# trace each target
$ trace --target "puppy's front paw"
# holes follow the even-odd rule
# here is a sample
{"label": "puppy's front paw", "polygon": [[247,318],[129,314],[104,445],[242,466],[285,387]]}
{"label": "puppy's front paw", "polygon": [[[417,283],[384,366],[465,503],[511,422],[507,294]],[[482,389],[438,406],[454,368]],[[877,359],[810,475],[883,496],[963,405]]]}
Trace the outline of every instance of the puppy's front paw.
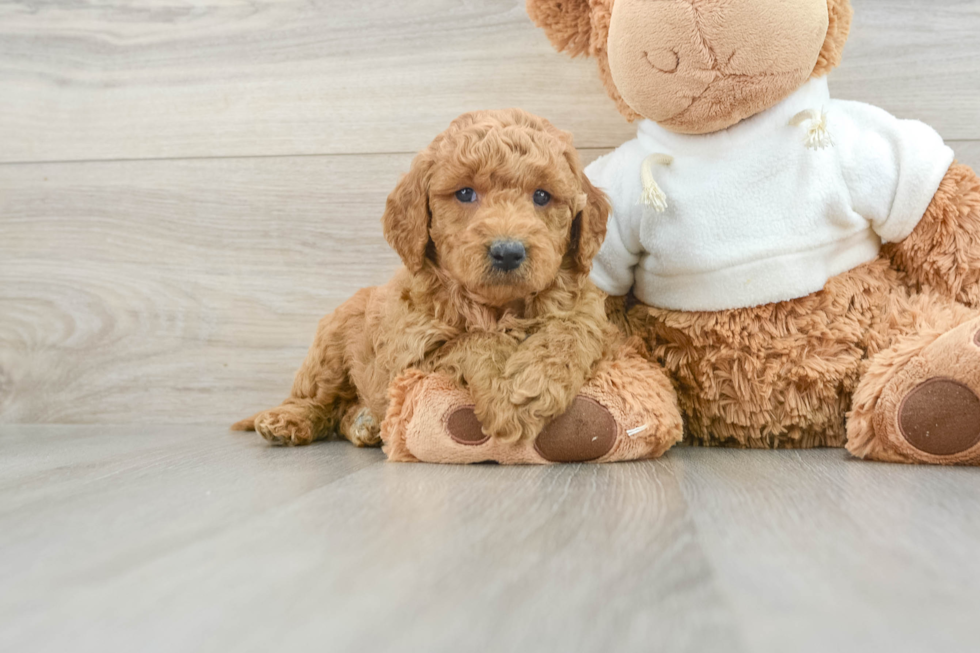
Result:
{"label": "puppy's front paw", "polygon": [[276,408],[259,414],[255,420],[255,430],[272,444],[295,446],[310,444],[314,439],[312,424],[306,419],[287,410]]}
{"label": "puppy's front paw", "polygon": [[524,421],[532,422],[540,428],[566,411],[575,397],[575,393],[549,375],[530,369],[517,373],[510,379],[508,399],[516,407],[519,412],[525,414]]}
{"label": "puppy's front paw", "polygon": [[539,374],[530,373],[525,369],[509,378],[508,398],[509,402],[516,406],[525,406],[540,399],[548,394],[548,379]]}
{"label": "puppy's front paw", "polygon": [[527,421],[525,412],[505,399],[500,398],[484,402],[478,402],[475,411],[476,415],[483,427],[484,433],[500,441],[510,443],[519,441],[523,439],[532,439],[536,436],[539,429],[534,424]]}

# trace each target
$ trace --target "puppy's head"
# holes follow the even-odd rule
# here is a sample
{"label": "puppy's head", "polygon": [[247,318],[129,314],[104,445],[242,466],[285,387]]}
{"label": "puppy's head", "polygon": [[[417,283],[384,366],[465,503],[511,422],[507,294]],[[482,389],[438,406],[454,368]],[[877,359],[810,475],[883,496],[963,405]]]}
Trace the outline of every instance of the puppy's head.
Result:
{"label": "puppy's head", "polygon": [[389,197],[383,219],[385,236],[410,271],[417,273],[429,265],[439,269],[483,303],[499,306],[545,290],[563,276],[576,277],[586,276],[605,235],[608,212],[607,199],[587,180],[569,134],[553,127],[548,121],[518,110],[472,112],[460,116],[420,154]]}

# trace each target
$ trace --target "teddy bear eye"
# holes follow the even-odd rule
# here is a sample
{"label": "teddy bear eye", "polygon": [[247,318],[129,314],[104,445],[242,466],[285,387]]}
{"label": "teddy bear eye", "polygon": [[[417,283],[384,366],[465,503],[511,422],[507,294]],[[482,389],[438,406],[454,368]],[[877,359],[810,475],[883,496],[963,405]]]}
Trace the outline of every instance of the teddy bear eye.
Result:
{"label": "teddy bear eye", "polygon": [[538,188],[534,193],[533,198],[534,203],[538,206],[544,206],[548,204],[551,199],[551,195],[547,192]]}
{"label": "teddy bear eye", "polygon": [[476,199],[476,194],[473,188],[467,187],[456,191],[455,195],[456,199],[462,203],[473,203]]}

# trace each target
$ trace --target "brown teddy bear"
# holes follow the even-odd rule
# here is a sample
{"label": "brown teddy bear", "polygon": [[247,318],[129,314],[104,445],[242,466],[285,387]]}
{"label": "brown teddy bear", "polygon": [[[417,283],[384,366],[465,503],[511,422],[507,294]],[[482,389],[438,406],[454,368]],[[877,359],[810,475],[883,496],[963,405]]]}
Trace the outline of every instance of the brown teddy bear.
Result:
{"label": "brown teddy bear", "polygon": [[653,358],[667,369],[686,420],[686,439],[696,444],[767,448],[843,446],[858,457],[883,461],[977,465],[980,455],[980,181],[925,124],[897,119],[875,106],[831,99],[825,77],[840,61],[853,13],[848,0],[527,0],[528,13],[560,51],[594,56],[604,85],[626,119],[638,122],[638,137],[590,165],[585,173],[610,196],[614,211],[591,277],[609,295],[610,316],[647,340]]}

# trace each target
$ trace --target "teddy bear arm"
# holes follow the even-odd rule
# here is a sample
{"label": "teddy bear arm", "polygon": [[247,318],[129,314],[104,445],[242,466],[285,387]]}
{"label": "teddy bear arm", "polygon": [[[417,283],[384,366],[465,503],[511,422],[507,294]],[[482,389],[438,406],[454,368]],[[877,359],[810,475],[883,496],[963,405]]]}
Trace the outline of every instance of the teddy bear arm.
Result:
{"label": "teddy bear arm", "polygon": [[893,266],[906,274],[911,285],[930,288],[958,302],[974,308],[980,307],[980,179],[968,165],[954,163],[948,171],[924,216],[910,235],[901,242],[886,245],[882,253],[890,259]]}

